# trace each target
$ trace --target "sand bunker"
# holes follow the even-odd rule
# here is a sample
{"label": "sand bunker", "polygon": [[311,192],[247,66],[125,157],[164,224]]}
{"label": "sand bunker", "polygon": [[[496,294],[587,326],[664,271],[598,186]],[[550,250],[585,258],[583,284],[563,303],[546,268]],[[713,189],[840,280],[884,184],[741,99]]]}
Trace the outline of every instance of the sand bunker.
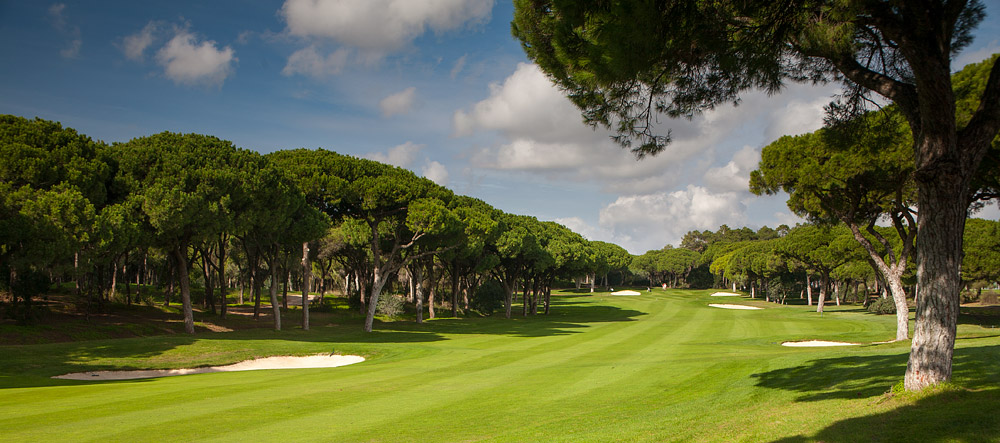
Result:
{"label": "sand bunker", "polygon": [[710,304],[707,306],[726,309],[749,310],[759,310],[763,308],[753,306],[730,304]]}
{"label": "sand bunker", "polygon": [[611,295],[617,295],[615,296],[623,295],[630,296],[641,295],[641,293],[637,291],[629,290],[624,290],[622,291],[612,292]]}
{"label": "sand bunker", "polygon": [[275,369],[329,368],[347,365],[361,362],[365,360],[363,357],[350,355],[334,355],[323,354],[314,356],[294,357],[283,356],[263,358],[245,361],[229,365],[221,366],[180,369],[141,370],[129,371],[97,371],[72,373],[51,377],[59,379],[84,380],[121,380],[162,377],[205,373]]}
{"label": "sand bunker", "polygon": [[861,345],[857,343],[839,342],[816,340],[811,340],[807,341],[787,342],[781,344],[782,346],[793,347],[817,347],[840,346],[850,346]]}
{"label": "sand bunker", "polygon": [[710,295],[713,297],[726,297],[741,296],[741,294],[729,292],[717,292]]}

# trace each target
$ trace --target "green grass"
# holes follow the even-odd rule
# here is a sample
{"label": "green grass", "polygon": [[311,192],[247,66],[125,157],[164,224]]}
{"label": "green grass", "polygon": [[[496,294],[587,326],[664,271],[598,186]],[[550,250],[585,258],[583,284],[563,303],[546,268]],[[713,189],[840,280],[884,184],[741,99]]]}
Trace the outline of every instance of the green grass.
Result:
{"label": "green grass", "polygon": [[[870,343],[894,337],[894,317],[869,315],[859,307],[828,307],[822,318],[806,306],[782,306],[744,299],[707,297],[711,291],[656,290],[632,297],[574,294],[555,297],[552,315],[523,318],[436,319],[421,325],[402,321],[377,324],[375,333],[362,334],[356,317],[338,317],[336,321],[314,320],[314,331],[262,329],[192,336],[181,335],[0,347],[0,441],[184,441],[189,440],[268,441],[985,441],[1000,439],[1000,330],[973,320],[962,324],[955,357],[955,385],[920,394],[886,394],[903,377],[909,343],[833,348],[789,348],[778,346],[784,340],[819,339]],[[74,382],[48,378],[66,372],[101,369],[173,368],[229,363],[256,356],[320,353],[364,354],[366,362],[341,368],[220,373],[119,382]],[[742,311],[709,308],[710,302],[758,304],[768,310]]]}

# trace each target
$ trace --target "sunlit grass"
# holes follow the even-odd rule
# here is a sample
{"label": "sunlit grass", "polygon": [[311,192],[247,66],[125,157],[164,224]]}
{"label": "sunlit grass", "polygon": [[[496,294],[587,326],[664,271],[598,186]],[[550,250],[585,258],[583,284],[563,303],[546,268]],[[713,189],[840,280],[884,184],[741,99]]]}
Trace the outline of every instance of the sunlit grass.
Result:
{"label": "sunlit grass", "polygon": [[[853,306],[830,306],[822,317],[807,306],[781,306],[756,300],[729,298],[726,302],[758,305],[766,310],[743,311],[709,308],[711,291],[643,291],[641,296],[576,293],[554,297],[552,315],[523,318],[438,318],[420,325],[404,321],[376,324],[376,333],[360,333],[360,317],[339,311],[316,314],[312,331],[263,329],[189,336],[183,335],[0,347],[0,440],[151,440],[494,441],[843,441],[988,440],[1000,434],[1000,421],[994,416],[1000,401],[1000,331],[976,324],[962,324],[955,360],[955,387],[919,396],[886,394],[903,376],[909,343],[832,348],[785,348],[780,341],[813,339],[869,343],[892,339],[895,325],[893,316],[875,316]],[[327,353],[364,354],[367,362],[339,368],[218,373],[124,382],[74,382],[48,378],[66,372],[102,369],[175,368],[224,364],[254,357]]]}

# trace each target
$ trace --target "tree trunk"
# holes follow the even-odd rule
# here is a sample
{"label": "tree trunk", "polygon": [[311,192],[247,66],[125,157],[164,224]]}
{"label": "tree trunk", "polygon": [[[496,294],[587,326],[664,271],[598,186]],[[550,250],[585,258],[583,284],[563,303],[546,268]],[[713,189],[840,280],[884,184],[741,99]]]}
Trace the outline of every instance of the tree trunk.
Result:
{"label": "tree trunk", "polygon": [[918,285],[921,291],[916,311],[916,324],[904,382],[906,390],[916,390],[950,380],[952,372],[952,360],[958,320],[960,280],[959,271],[962,258],[962,246],[967,207],[966,193],[967,187],[959,177],[938,177],[938,180],[918,181],[920,211],[917,244],[921,245],[917,259]]}
{"label": "tree trunk", "polygon": [[276,331],[281,331],[281,307],[278,300],[278,274],[276,263],[277,259],[273,256],[278,254],[275,252],[272,256],[270,266],[269,264],[270,274],[270,287],[269,291],[270,297],[270,301],[272,305],[272,310],[274,318],[274,327]]}
{"label": "tree trunk", "polygon": [[511,318],[512,309],[513,289],[513,285],[506,278],[501,281],[504,290],[505,296],[505,318]]}
{"label": "tree trunk", "polygon": [[411,282],[413,280],[414,294],[414,300],[416,308],[416,322],[420,325],[423,321],[423,309],[424,289],[422,271],[422,264],[415,264],[412,268]]}
{"label": "tree trunk", "polygon": [[304,242],[302,246],[302,253],[303,257],[301,262],[303,278],[302,291],[302,326],[303,330],[309,330],[310,328],[309,322],[310,318],[309,313],[309,280],[311,277],[311,265],[309,259],[309,246],[308,242]]}
{"label": "tree trunk", "polygon": [[459,286],[460,280],[457,271],[457,266],[452,268],[451,277],[451,313],[453,318],[456,318],[458,315],[458,298]]}
{"label": "tree trunk", "polygon": [[806,285],[807,305],[812,307],[813,303],[812,290],[811,282],[811,278],[809,274],[807,274],[806,277]]}
{"label": "tree trunk", "polygon": [[428,290],[428,318],[431,319],[435,318],[435,301],[437,282],[434,269],[434,261],[431,257],[427,270],[428,282],[429,287]]}
{"label": "tree trunk", "polygon": [[194,334],[193,313],[190,295],[190,284],[187,272],[188,267],[187,263],[186,250],[186,246],[176,246],[173,251],[177,266],[177,276],[179,281],[184,319],[185,331],[189,334]]}
{"label": "tree trunk", "polygon": [[377,302],[380,295],[381,291],[388,279],[386,278],[389,273],[384,271],[380,266],[375,266],[374,278],[371,289],[371,295],[368,301],[368,306],[364,330],[366,332],[371,332],[373,327],[374,316],[376,312]]}
{"label": "tree trunk", "polygon": [[827,290],[828,276],[825,274],[823,274],[819,290],[819,297],[817,305],[817,313],[823,313],[824,311],[825,300],[827,295]]}

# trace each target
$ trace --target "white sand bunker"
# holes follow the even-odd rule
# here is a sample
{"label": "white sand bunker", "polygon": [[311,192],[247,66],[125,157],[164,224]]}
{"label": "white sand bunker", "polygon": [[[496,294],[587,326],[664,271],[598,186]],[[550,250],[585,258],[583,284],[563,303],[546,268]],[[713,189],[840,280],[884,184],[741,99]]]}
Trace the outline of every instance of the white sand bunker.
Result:
{"label": "white sand bunker", "polygon": [[732,297],[737,296],[735,297],[741,296],[741,294],[730,292],[717,292],[710,295],[713,297]]}
{"label": "white sand bunker", "polygon": [[631,290],[624,290],[622,291],[612,292],[611,295],[622,296],[632,296],[641,295],[641,293],[637,291]]}
{"label": "white sand bunker", "polygon": [[710,304],[707,306],[726,309],[749,310],[759,310],[764,308],[758,307],[745,305],[729,304]]}
{"label": "white sand bunker", "polygon": [[274,369],[328,368],[342,366],[361,362],[365,360],[363,357],[350,355],[334,355],[323,354],[318,355],[299,357],[279,356],[250,360],[223,366],[177,369],[142,370],[128,371],[97,371],[72,373],[51,377],[59,379],[84,380],[122,380],[173,376],[206,373]]}
{"label": "white sand bunker", "polygon": [[859,343],[839,342],[830,341],[814,340],[807,341],[784,342],[780,345],[790,347],[818,347],[841,346],[852,346],[859,345]]}

